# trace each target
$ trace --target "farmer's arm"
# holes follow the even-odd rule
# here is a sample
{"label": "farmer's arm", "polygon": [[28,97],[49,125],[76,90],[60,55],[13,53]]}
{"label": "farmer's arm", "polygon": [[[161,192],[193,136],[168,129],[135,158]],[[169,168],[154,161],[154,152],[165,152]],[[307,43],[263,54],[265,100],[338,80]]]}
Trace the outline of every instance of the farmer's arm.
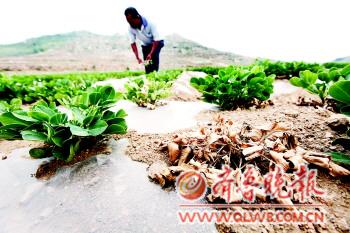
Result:
{"label": "farmer's arm", "polygon": [[146,59],[147,60],[151,60],[155,51],[159,45],[159,42],[161,41],[153,41],[152,46],[152,48]]}
{"label": "farmer's arm", "polygon": [[128,32],[132,50],[139,64],[143,63],[142,62],[142,61],[139,56],[137,47],[136,42],[136,34],[129,28]]}
{"label": "farmer's arm", "polygon": [[156,26],[152,23],[151,25],[150,23],[151,31],[151,32],[153,36],[153,41],[151,50],[149,54],[146,59],[147,60],[151,60],[153,56],[154,53],[158,47],[160,42],[162,39],[160,35]]}
{"label": "farmer's arm", "polygon": [[135,42],[131,44],[131,46],[133,53],[134,53],[137,60],[140,65],[142,63],[142,61],[139,57],[137,46]]}

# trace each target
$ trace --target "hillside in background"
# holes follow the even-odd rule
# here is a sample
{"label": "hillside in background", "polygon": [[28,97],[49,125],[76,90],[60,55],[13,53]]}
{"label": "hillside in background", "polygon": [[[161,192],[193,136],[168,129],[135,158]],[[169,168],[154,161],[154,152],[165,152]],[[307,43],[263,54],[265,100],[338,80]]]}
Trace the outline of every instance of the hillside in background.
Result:
{"label": "hillside in background", "polygon": [[[131,50],[129,41],[126,35],[103,36],[83,31],[56,35],[44,36],[27,40],[24,42],[6,45],[0,45],[0,70],[5,71],[59,71],[82,70],[111,70],[142,69],[142,65],[138,65]],[[183,67],[212,65],[219,66],[231,64],[245,64],[250,63],[253,59],[230,53],[222,52],[206,47],[177,35],[170,35],[165,38],[166,45],[161,52],[161,68],[165,69]]]}
{"label": "hillside in background", "polygon": [[350,62],[350,56],[346,57],[344,57],[335,59],[335,62]]}

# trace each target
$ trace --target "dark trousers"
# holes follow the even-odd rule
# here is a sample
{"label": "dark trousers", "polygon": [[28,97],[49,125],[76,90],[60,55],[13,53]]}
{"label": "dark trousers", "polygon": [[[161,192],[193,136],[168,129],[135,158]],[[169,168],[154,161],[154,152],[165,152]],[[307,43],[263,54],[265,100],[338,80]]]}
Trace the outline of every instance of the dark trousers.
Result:
{"label": "dark trousers", "polygon": [[[162,40],[160,40],[158,46],[154,52],[152,58],[152,63],[148,65],[145,65],[145,70],[146,74],[150,73],[154,71],[158,71],[159,67],[159,56],[161,49],[164,45],[164,41]],[[146,59],[146,58],[151,51],[153,45],[152,44],[150,45],[142,46],[143,57],[145,61]]]}

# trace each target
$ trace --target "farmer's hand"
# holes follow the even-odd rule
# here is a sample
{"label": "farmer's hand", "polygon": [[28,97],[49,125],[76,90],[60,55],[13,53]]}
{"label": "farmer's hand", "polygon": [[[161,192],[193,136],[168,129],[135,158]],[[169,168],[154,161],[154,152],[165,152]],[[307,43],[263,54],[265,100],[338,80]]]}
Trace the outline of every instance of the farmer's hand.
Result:
{"label": "farmer's hand", "polygon": [[152,54],[148,54],[147,58],[146,56],[146,61],[148,61],[152,60]]}
{"label": "farmer's hand", "polygon": [[138,64],[139,64],[143,63],[142,59],[138,58],[137,57]]}

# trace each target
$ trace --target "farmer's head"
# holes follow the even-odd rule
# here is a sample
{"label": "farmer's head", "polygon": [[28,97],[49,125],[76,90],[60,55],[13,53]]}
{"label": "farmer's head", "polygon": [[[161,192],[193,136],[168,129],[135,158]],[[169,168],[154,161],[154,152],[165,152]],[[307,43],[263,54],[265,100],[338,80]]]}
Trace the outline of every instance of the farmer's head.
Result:
{"label": "farmer's head", "polygon": [[137,28],[141,26],[142,22],[141,16],[140,15],[137,10],[133,7],[128,7],[125,11],[124,13],[126,17],[127,22],[129,23],[132,28]]}

